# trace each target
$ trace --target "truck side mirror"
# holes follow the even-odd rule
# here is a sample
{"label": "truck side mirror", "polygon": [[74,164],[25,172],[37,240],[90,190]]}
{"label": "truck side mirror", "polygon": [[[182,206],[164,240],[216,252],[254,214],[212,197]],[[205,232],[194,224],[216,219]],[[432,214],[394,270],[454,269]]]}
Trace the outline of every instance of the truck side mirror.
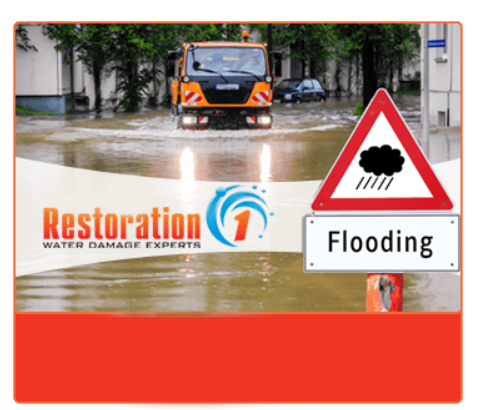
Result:
{"label": "truck side mirror", "polygon": [[174,60],[169,60],[167,64],[166,75],[169,77],[174,76]]}
{"label": "truck side mirror", "polygon": [[282,59],[283,55],[282,51],[271,51],[269,54],[273,56],[275,59],[275,65],[274,69],[275,74],[277,77],[281,77],[282,75]]}

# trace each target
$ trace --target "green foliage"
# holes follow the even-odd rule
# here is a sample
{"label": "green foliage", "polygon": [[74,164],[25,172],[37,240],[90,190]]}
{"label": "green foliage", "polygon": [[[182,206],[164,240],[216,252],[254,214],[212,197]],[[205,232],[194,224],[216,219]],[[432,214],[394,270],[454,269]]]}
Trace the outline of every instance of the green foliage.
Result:
{"label": "green foliage", "polygon": [[76,51],[77,61],[81,61],[89,73],[93,75],[95,87],[95,107],[97,112],[101,111],[102,98],[101,95],[101,76],[108,64],[112,61],[109,51],[111,47],[110,24],[46,24],[43,29],[43,33],[51,39],[55,39],[58,43],[55,47],[58,51],[62,52],[65,64],[73,64],[72,59]]}
{"label": "green foliage", "polygon": [[55,49],[62,52],[65,64],[69,65],[72,64],[71,57],[71,52],[74,48],[77,42],[76,35],[76,26],[73,24],[48,24],[43,27],[43,33],[51,39],[58,40],[58,44],[55,47]]}
{"label": "green foliage", "polygon": [[36,47],[32,44],[30,44],[30,38],[29,38],[27,29],[26,29],[24,24],[18,24],[15,29],[15,37],[16,47],[17,47],[25,51],[34,50],[34,51],[38,51]]}
{"label": "green foliage", "polygon": [[361,103],[357,103],[355,106],[355,111],[353,113],[354,116],[359,116],[363,115],[365,108],[363,104]]}
{"label": "green foliage", "polygon": [[241,24],[225,24],[222,23],[218,24],[173,24],[173,29],[183,41],[188,42],[213,41],[240,41],[242,32]]}
{"label": "green foliage", "polygon": [[[312,77],[325,72],[329,67],[329,62],[336,53],[335,47],[338,41],[334,28],[335,24],[272,24],[271,31],[273,41],[274,49],[278,48],[285,51],[284,58],[290,58],[302,60],[302,67],[309,64],[310,70],[310,74]],[[251,30],[257,29],[262,35],[263,42],[269,42],[268,33],[268,24],[249,24]]]}
{"label": "green foliage", "polygon": [[171,96],[167,93],[163,95],[163,105],[169,105],[171,102]]}
{"label": "green foliage", "polygon": [[[121,79],[116,90],[122,92],[122,98],[118,106],[126,111],[136,111],[143,105],[149,93],[152,101],[156,99],[161,81],[165,77],[165,73],[158,69],[158,65],[167,64],[167,52],[178,48],[183,42],[220,40],[227,41],[238,41],[241,37],[241,29],[239,24],[113,24],[110,29],[112,44],[110,52],[116,70]],[[145,63],[152,63],[152,68],[146,65]],[[152,93],[150,88],[151,84],[153,88]]]}
{"label": "green foliage", "polygon": [[[116,69],[119,80],[117,90],[121,97],[119,108],[126,111],[136,111],[147,101],[157,104],[158,89],[166,78],[162,68],[167,62],[167,52],[179,48],[183,42],[215,41],[240,41],[242,29],[246,25],[238,24],[206,23],[202,24],[47,24],[43,33],[58,41],[57,49],[63,53],[66,64],[70,64],[73,49],[76,57],[94,77],[96,93],[96,106],[99,111],[101,104],[101,76]],[[391,89],[395,71],[400,79],[405,61],[415,57],[419,49],[418,25],[414,24],[257,24],[246,24],[250,31],[259,30],[265,43],[272,41],[273,49],[289,50],[285,58],[301,59],[303,69],[308,66],[311,77],[324,75],[332,59],[352,61],[360,55],[363,69],[364,106],[380,85]],[[29,42],[26,30],[17,25],[17,46],[26,49],[35,49]]]}
{"label": "green foliage", "polygon": [[334,27],[341,44],[341,53],[347,55],[358,52],[361,56],[363,67],[363,97],[365,106],[378,87],[388,84],[387,88],[392,88],[392,82],[395,71],[397,70],[399,79],[406,60],[410,60],[418,55],[420,43],[419,25],[415,24],[338,24]]}
{"label": "green foliage", "polygon": [[45,112],[30,110],[22,106],[18,105],[16,105],[16,113],[27,114],[34,115],[38,115],[57,116],[62,116],[66,114],[61,114]]}
{"label": "green foliage", "polygon": [[401,87],[398,87],[398,91],[397,89],[396,94],[403,95],[420,95],[421,93],[421,91],[419,90],[409,90],[403,91]]}
{"label": "green foliage", "polygon": [[113,24],[110,28],[112,43],[110,50],[111,57],[120,80],[117,86],[117,91],[122,92],[122,98],[117,106],[129,112],[137,111],[143,103],[146,97],[145,93],[148,89],[148,85],[151,80],[150,72],[144,68],[139,70],[139,61],[140,57],[151,53],[152,44],[148,41],[147,36],[148,26],[141,24]]}

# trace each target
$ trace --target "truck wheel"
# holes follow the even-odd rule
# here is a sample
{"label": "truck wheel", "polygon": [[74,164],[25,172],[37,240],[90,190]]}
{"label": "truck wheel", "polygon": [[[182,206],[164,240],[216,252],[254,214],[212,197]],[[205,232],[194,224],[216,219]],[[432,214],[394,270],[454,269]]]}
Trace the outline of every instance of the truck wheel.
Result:
{"label": "truck wheel", "polygon": [[296,103],[299,104],[303,102],[304,101],[300,98],[297,98]]}

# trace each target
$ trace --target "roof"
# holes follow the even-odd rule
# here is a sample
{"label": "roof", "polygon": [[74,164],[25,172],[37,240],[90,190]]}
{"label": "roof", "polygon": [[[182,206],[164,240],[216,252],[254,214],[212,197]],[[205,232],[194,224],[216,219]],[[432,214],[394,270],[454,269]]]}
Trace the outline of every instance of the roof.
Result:
{"label": "roof", "polygon": [[264,44],[259,43],[243,42],[218,41],[211,41],[209,42],[195,42],[191,43],[200,47],[202,46],[213,47],[221,47],[225,46],[230,47],[258,47],[265,48]]}

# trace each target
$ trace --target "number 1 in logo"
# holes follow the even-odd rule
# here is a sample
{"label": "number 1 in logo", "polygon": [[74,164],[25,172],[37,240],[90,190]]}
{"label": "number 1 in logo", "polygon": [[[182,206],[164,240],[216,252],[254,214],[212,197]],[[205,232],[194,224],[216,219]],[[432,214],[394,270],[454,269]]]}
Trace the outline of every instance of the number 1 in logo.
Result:
{"label": "number 1 in logo", "polygon": [[250,215],[250,210],[247,210],[235,216],[234,220],[238,220],[238,224],[235,239],[234,241],[241,241],[245,240],[249,221]]}

